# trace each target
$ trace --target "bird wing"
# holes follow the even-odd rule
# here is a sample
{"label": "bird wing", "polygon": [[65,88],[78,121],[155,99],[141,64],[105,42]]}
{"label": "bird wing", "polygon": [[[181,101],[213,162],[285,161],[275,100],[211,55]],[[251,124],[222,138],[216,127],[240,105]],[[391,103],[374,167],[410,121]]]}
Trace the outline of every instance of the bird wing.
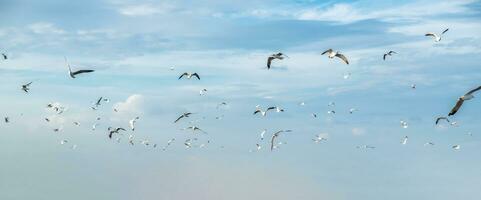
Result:
{"label": "bird wing", "polygon": [[341,59],[347,64],[349,64],[349,62],[347,58],[342,54],[338,54],[340,53],[336,54],[335,56],[340,58]]}
{"label": "bird wing", "polygon": [[266,113],[267,112],[270,110],[277,109],[277,107],[270,107],[266,109]]}
{"label": "bird wing", "polygon": [[397,54],[397,52],[393,51],[389,51],[388,55],[389,54],[393,54],[391,53]]}
{"label": "bird wing", "polygon": [[100,105],[101,100],[102,102],[103,97],[101,97],[97,100],[96,105]]}
{"label": "bird wing", "polygon": [[72,75],[76,75],[84,73],[90,73],[96,71],[94,70],[79,70],[77,71],[72,73]]}
{"label": "bird wing", "polygon": [[434,33],[429,32],[431,33],[426,33],[425,36],[430,36],[434,38],[435,39],[439,37]]}
{"label": "bird wing", "polygon": [[254,115],[262,111],[258,109],[252,114]]}
{"label": "bird wing", "polygon": [[267,60],[267,68],[270,69],[272,60],[273,60],[276,58],[272,56],[269,56]]}
{"label": "bird wing", "polygon": [[476,88],[472,90],[471,90],[467,93],[466,94],[466,95],[470,95],[477,91],[481,89],[481,86],[480,86]]}
{"label": "bird wing", "polygon": [[452,109],[448,115],[449,116],[454,115],[459,109],[462,105],[464,101],[462,98],[459,98],[456,104]]}
{"label": "bird wing", "polygon": [[333,51],[332,49],[329,49],[320,54],[323,55],[327,53],[329,53]]}
{"label": "bird wing", "polygon": [[383,60],[385,60],[387,55],[389,54],[384,54],[383,56]]}
{"label": "bird wing", "polygon": [[272,151],[274,147],[274,142],[275,138],[279,135],[276,133],[272,136],[271,141],[271,149],[270,147],[271,151]]}
{"label": "bird wing", "polygon": [[188,75],[188,73],[186,72],[182,74],[178,79],[180,79],[184,76]]}
{"label": "bird wing", "polygon": [[174,122],[175,123],[179,121],[179,120],[185,116],[186,115],[181,115],[181,116],[177,118]]}
{"label": "bird wing", "polygon": [[200,76],[196,73],[192,74],[192,76],[194,76],[198,78],[198,80],[200,80]]}
{"label": "bird wing", "polygon": [[442,33],[442,34],[446,33],[449,29],[448,27],[447,29],[445,29]]}

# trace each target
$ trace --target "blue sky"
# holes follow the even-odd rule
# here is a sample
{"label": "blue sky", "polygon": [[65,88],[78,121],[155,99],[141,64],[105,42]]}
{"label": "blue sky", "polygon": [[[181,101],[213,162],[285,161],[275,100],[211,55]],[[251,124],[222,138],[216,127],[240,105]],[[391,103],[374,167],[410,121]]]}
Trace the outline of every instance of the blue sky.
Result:
{"label": "blue sky", "polygon": [[[373,1],[260,0],[240,1],[202,0],[194,1],[108,0],[62,1],[0,0],[2,17],[0,24],[0,51],[7,53],[10,59],[0,61],[0,89],[2,93],[1,115],[8,116],[12,122],[0,124],[0,154],[3,159],[0,169],[0,199],[117,199],[342,199],[479,199],[481,179],[477,152],[481,146],[478,120],[481,103],[476,98],[466,103],[451,120],[457,122],[457,127],[446,124],[434,126],[435,117],[447,114],[459,96],[480,85],[481,75],[478,71],[481,51],[481,2],[473,0],[445,1]],[[136,130],[126,132],[118,143],[107,138],[107,127],[112,126],[128,127],[128,120],[140,115]],[[287,142],[271,153],[267,140],[259,140],[262,129],[267,129],[266,138],[279,129],[290,129],[294,131],[280,136],[279,141]],[[95,73],[69,79],[64,62],[65,55],[74,68],[93,68]],[[252,115],[256,105],[282,107],[287,111],[262,117]],[[350,66],[319,54],[330,47],[350,58]],[[274,62],[271,71],[265,68],[267,55],[283,51],[290,58]],[[67,107],[65,114],[57,115],[44,108],[50,102],[58,102]],[[428,32],[441,33],[446,27],[450,29],[437,44],[423,35]],[[186,149],[182,143],[189,138],[198,138],[194,145],[210,142],[206,147]],[[95,111],[89,108],[100,95],[112,100]],[[198,72],[202,80],[176,80],[184,72]],[[208,133],[204,136],[180,129],[196,124]],[[182,112],[195,112],[192,117],[177,124],[172,123]],[[33,81],[29,95],[20,90],[21,85]],[[329,139],[318,144],[311,141],[319,133]],[[383,61],[382,54],[393,49],[397,54]],[[134,135],[137,144],[131,147],[127,142],[128,135]],[[141,145],[138,140],[148,140],[158,148]],[[161,150],[172,137],[176,139],[166,151]],[[92,132],[91,125],[100,117],[98,129]],[[406,146],[400,143],[404,135],[410,137]],[[363,145],[371,145],[376,149],[357,149]],[[401,119],[409,124],[408,128],[400,127]],[[220,102],[227,102],[228,106],[216,109]],[[201,97],[198,91],[205,88],[209,91]],[[452,150],[452,145],[460,145],[462,149]],[[353,114],[349,114],[349,108],[359,109]],[[53,119],[49,124],[44,121],[45,116]],[[423,146],[427,142],[434,142],[435,146]],[[326,113],[330,110],[336,110],[335,116]],[[60,132],[54,133],[53,128],[62,128]],[[68,140],[68,144],[60,145],[61,140]],[[256,144],[263,147],[255,152]],[[79,128],[72,122],[81,122]]]}

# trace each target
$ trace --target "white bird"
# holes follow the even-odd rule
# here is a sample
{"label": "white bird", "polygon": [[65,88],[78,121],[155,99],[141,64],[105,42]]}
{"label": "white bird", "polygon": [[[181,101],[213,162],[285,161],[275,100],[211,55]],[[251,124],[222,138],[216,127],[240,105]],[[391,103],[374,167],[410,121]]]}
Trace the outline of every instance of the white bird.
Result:
{"label": "white bird", "polygon": [[207,134],[207,132],[203,131],[203,130],[196,126],[189,126],[191,127],[184,128],[184,130],[191,129],[194,134],[196,132],[194,131],[199,131],[205,134]]}
{"label": "white bird", "polygon": [[71,67],[70,66],[67,61],[66,57],[63,58],[65,58],[65,62],[68,68],[69,72],[69,76],[72,78],[76,78],[76,74],[77,75],[84,73],[90,73],[96,71],[94,70],[82,70],[72,71]]}
{"label": "white bird", "polygon": [[93,131],[97,129],[96,128],[98,125],[98,123],[96,123],[92,125],[92,129]]}
{"label": "white bird", "polygon": [[330,114],[334,114],[337,113],[333,110],[331,110],[326,113]]}
{"label": "white bird", "polygon": [[180,119],[189,117],[192,113],[193,114],[194,113],[187,112],[185,113],[184,113],[175,120],[174,123],[178,122]]}
{"label": "white bird", "polygon": [[457,101],[455,106],[453,107],[448,115],[449,116],[456,114],[457,112],[460,108],[463,105],[464,101],[473,99],[474,97],[474,95],[472,94],[481,89],[481,86],[480,86],[476,88],[471,90],[464,95],[458,98],[458,101]]}
{"label": "white bird", "polygon": [[345,79],[349,79],[351,77],[351,73],[346,73],[348,74],[344,74],[343,78]]}
{"label": "white bird", "polygon": [[441,41],[442,38],[440,37],[450,29],[446,29],[439,35],[435,33],[431,32],[426,33],[425,36],[428,36],[433,37],[434,41],[437,42]]}
{"label": "white bird", "polygon": [[370,149],[375,149],[376,147],[368,145],[363,145],[361,146],[356,146],[356,148],[361,149],[359,148]]}
{"label": "white bird", "polygon": [[258,144],[256,144],[256,148],[258,152],[261,148],[262,147]]}
{"label": "white bird", "polygon": [[266,115],[269,110],[274,110],[275,108],[276,112],[283,112],[284,110],[278,107],[272,106],[274,107],[268,107],[264,112],[258,104],[256,107],[255,113],[254,111],[253,115],[257,115],[255,114],[259,113],[263,116],[267,116]]}
{"label": "white bird", "polygon": [[390,51],[386,53],[383,55],[383,60],[386,60],[387,55],[388,56],[392,56],[392,54],[398,54],[394,51]]}
{"label": "white bird", "polygon": [[311,115],[315,118],[317,118],[317,114],[313,113]]}
{"label": "white bird", "polygon": [[136,130],[135,129],[135,124],[137,121],[138,120],[141,118],[137,116],[137,117],[134,118],[129,121],[129,125],[132,131]]}
{"label": "white bird", "polygon": [[347,64],[349,64],[349,62],[347,58],[342,54],[338,53],[340,52],[335,52],[333,49],[329,49],[320,54],[323,55],[327,53],[328,58],[333,59],[334,57],[338,57],[339,58]]}
{"label": "white bird", "polygon": [[312,139],[315,143],[320,143],[322,141],[327,141],[327,137],[324,136],[327,134],[319,134],[317,135],[316,136],[316,137]]}
{"label": "white bird", "polygon": [[459,145],[455,145],[451,147],[455,150],[458,150],[462,147]]}
{"label": "white bird", "polygon": [[274,148],[275,140],[278,136],[279,137],[280,134],[284,132],[292,132],[292,130],[281,130],[276,132],[275,132],[272,137],[271,140],[271,152]]}
{"label": "white bird", "polygon": [[195,77],[199,80],[200,80],[200,76],[196,73],[192,73],[186,72],[184,73],[178,78],[179,80],[183,77],[185,76],[187,79],[192,79],[190,78]]}
{"label": "white bird", "polygon": [[436,145],[432,142],[427,142],[423,145],[425,146],[429,146],[427,145],[432,146]]}
{"label": "white bird", "polygon": [[408,136],[405,136],[401,142],[402,145],[403,143],[403,145],[407,144],[408,140]]}
{"label": "white bird", "polygon": [[62,145],[66,144],[67,142],[68,144],[68,140],[64,140],[66,139],[60,141],[61,146]]}
{"label": "white bird", "polygon": [[76,126],[80,126],[80,123],[78,122],[74,122],[72,123]]}
{"label": "white bird", "polygon": [[284,54],[280,52],[279,53],[270,55],[267,60],[267,69],[270,69],[271,68],[271,64],[273,60],[277,59],[282,60],[286,57],[289,57]]}
{"label": "white bird", "polygon": [[199,92],[200,97],[201,96],[205,94],[207,91],[208,90],[204,88],[205,89],[201,89]]}
{"label": "white bird", "polygon": [[401,127],[404,128],[408,128],[408,123],[405,121],[401,120],[400,123]]}
{"label": "white bird", "polygon": [[264,138],[264,136],[267,130],[265,128],[261,133],[260,136],[262,141]]}
{"label": "white bird", "polygon": [[356,111],[358,110],[355,108],[351,108],[349,111],[350,114],[352,114]]}
{"label": "white bird", "polygon": [[222,106],[226,106],[229,105],[225,102],[220,102],[222,103],[217,104],[216,109],[218,109],[222,107]]}
{"label": "white bird", "polygon": [[411,89],[416,89],[416,84],[411,84]]}

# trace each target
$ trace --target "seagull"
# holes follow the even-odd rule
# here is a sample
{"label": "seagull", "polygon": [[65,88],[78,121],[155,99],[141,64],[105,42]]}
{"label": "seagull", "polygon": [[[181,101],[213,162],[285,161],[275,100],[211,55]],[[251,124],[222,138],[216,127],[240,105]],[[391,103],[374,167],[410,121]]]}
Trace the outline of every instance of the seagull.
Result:
{"label": "seagull", "polygon": [[200,76],[196,73],[190,73],[186,72],[184,73],[178,78],[179,80],[183,77],[186,76],[187,79],[192,79],[190,78],[195,77],[199,80],[200,80]]}
{"label": "seagull", "polygon": [[207,89],[203,88],[205,89],[203,89],[199,91],[199,95],[201,96],[205,94],[206,91],[207,93]]}
{"label": "seagull", "polygon": [[327,138],[323,136],[325,134],[319,134],[317,135],[316,136],[316,137],[312,139],[315,143],[318,143],[322,141],[327,140]]}
{"label": "seagull", "polygon": [[262,147],[258,144],[256,144],[256,148],[258,152]]}
{"label": "seagull", "polygon": [[218,109],[222,106],[227,106],[227,103],[226,102],[223,102],[219,103],[216,107],[216,109]]}
{"label": "seagull", "polygon": [[133,146],[134,144],[134,136],[133,135],[129,135],[128,141],[129,139],[129,144]]}
{"label": "seagull", "polygon": [[352,114],[356,111],[358,110],[355,108],[351,108],[349,111],[350,114]]}
{"label": "seagull", "polygon": [[188,113],[184,113],[173,122],[175,123],[179,121],[179,120],[185,117],[186,118],[190,116],[190,115],[194,113],[186,112]]}
{"label": "seagull", "polygon": [[108,136],[111,140],[113,133],[119,133],[119,131],[127,131],[123,128],[119,127],[120,128],[114,128],[110,127],[108,128],[109,134]]}
{"label": "seagull", "polygon": [[129,121],[129,125],[132,131],[136,130],[135,129],[135,124],[138,119],[140,119],[140,117],[136,116],[138,117],[136,117]]}
{"label": "seagull", "polygon": [[411,84],[411,88],[414,89],[416,89],[416,84]]}
{"label": "seagull", "polygon": [[2,56],[4,60],[7,60],[8,58],[6,54],[4,53],[2,53]]}
{"label": "seagull", "polygon": [[425,146],[429,146],[428,145],[432,146],[436,145],[432,142],[427,142],[423,145]]}
{"label": "seagull", "polygon": [[408,136],[405,136],[401,142],[402,145],[403,143],[403,145],[407,144],[408,138]]}
{"label": "seagull", "polygon": [[107,104],[110,100],[106,98],[100,97],[94,104],[92,107],[93,110],[97,110],[99,106],[100,106],[102,101],[107,102]]}
{"label": "seagull", "polygon": [[272,137],[271,140],[271,152],[274,148],[274,143],[276,142],[274,142],[277,137],[282,133],[285,132],[292,132],[292,130],[282,130],[275,132]]}
{"label": "seagull", "polygon": [[433,37],[434,41],[437,42],[441,41],[441,36],[449,30],[449,29],[450,28],[446,29],[440,34],[442,35],[438,35],[435,33],[429,32],[424,35],[427,36]]}
{"label": "seagull", "polygon": [[84,73],[90,73],[96,71],[94,70],[82,70],[72,71],[70,66],[67,61],[66,57],[63,58],[65,58],[65,62],[68,68],[69,72],[69,76],[72,78],[76,78],[76,74],[77,75]]}
{"label": "seagull", "polygon": [[405,121],[401,120],[400,123],[401,127],[404,128],[408,128],[408,123]]}
{"label": "seagull", "polygon": [[262,141],[263,139],[264,141],[264,136],[267,130],[265,128],[261,133],[260,136]]}
{"label": "seagull", "polygon": [[195,131],[199,131],[203,133],[207,134],[207,133],[198,127],[196,126],[191,126],[186,128],[183,130],[190,129],[195,133]]}
{"label": "seagull", "polygon": [[331,110],[326,113],[330,114],[334,114],[337,113],[333,110]]}
{"label": "seagull", "polygon": [[396,54],[398,53],[394,51],[390,51],[386,53],[383,55],[383,60],[387,60],[386,59],[387,56],[392,56],[392,54]]}
{"label": "seagull", "polygon": [[76,126],[80,126],[80,123],[78,122],[74,122],[72,123]]}
{"label": "seagull", "polygon": [[441,116],[443,117],[438,117],[436,120],[435,124],[437,125],[438,124],[440,120],[445,120],[449,123],[450,122],[448,118],[446,117]]}
{"label": "seagull", "polygon": [[449,116],[456,114],[456,113],[463,104],[465,100],[469,100],[475,97],[472,94],[481,89],[481,86],[478,87],[470,91],[464,95],[459,98],[456,104],[452,109],[448,115]]}
{"label": "seagull", "polygon": [[267,108],[265,111],[262,111],[262,110],[259,105],[255,107],[257,108],[256,109],[254,113],[252,114],[255,115],[258,113],[259,113],[263,116],[267,116],[266,115],[269,110],[274,110],[275,108],[276,112],[284,112],[284,110],[278,107],[275,107],[275,106]]}
{"label": "seagull", "polygon": [[98,125],[98,123],[96,123],[92,125],[92,129],[93,131],[97,129],[96,128]]}
{"label": "seagull", "polygon": [[356,148],[361,149],[359,148],[370,149],[375,149],[376,147],[368,145],[363,145],[361,146],[356,146]]}
{"label": "seagull", "polygon": [[68,144],[68,140],[64,140],[66,139],[60,141],[61,146],[62,145],[66,144],[67,142]]}
{"label": "seagull", "polygon": [[328,106],[335,106],[335,102],[330,102],[329,101]]}
{"label": "seagull", "polygon": [[50,119],[48,118],[44,118],[46,122],[50,122]]}
{"label": "seagull", "polygon": [[344,74],[343,78],[345,79],[349,79],[350,78],[352,74],[350,73],[346,73],[348,74]]}
{"label": "seagull", "polygon": [[9,123],[10,122],[9,117],[5,117],[4,119],[5,123]]}
{"label": "seagull", "polygon": [[313,113],[311,115],[315,118],[317,118],[317,114]]}
{"label": "seagull", "polygon": [[26,92],[27,93],[28,93],[30,89],[29,86],[34,82],[30,82],[24,85],[22,85],[22,90]]}
{"label": "seagull", "polygon": [[328,58],[333,59],[335,57],[337,57],[344,61],[347,64],[349,64],[349,62],[347,58],[342,54],[341,54],[338,52],[334,52],[333,49],[329,49],[320,54],[323,55],[327,53],[328,57]]}
{"label": "seagull", "polygon": [[462,147],[459,145],[455,145],[451,147],[455,150],[458,150]]}
{"label": "seagull", "polygon": [[273,60],[277,59],[282,60],[286,57],[289,57],[283,54],[284,53],[278,52],[280,53],[270,55],[267,60],[267,68],[269,69],[271,68],[271,64]]}

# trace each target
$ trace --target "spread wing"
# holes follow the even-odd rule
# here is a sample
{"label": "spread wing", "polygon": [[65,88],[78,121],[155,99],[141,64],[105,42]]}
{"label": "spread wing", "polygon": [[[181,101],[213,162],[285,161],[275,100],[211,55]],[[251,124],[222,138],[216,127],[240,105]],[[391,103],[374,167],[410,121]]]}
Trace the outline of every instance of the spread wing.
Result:
{"label": "spread wing", "polygon": [[447,29],[445,29],[442,33],[442,34],[446,33],[449,29],[448,27]]}
{"label": "spread wing", "polygon": [[267,68],[270,69],[272,60],[273,60],[276,58],[272,56],[269,56],[267,60]]}
{"label": "spread wing", "polygon": [[258,109],[259,110],[257,110],[252,114],[254,115],[262,111]]}
{"label": "spread wing", "polygon": [[466,95],[470,95],[477,91],[481,89],[481,86],[478,87],[472,90],[467,93],[466,94]]}
{"label": "spread wing", "polygon": [[462,98],[459,98],[456,104],[452,109],[448,115],[449,116],[456,114],[456,113],[462,105],[464,101]]}
{"label": "spread wing", "polygon": [[76,75],[84,73],[90,73],[96,71],[94,70],[80,70],[73,72],[72,75]]}
{"label": "spread wing", "polygon": [[347,58],[342,54],[336,54],[335,56],[340,58],[341,59],[347,64],[349,64],[349,62]]}
{"label": "spread wing", "polygon": [[183,115],[181,115],[181,116],[177,118],[174,122],[175,124],[177,122],[185,116]]}
{"label": "spread wing", "polygon": [[387,55],[389,54],[384,54],[383,56],[383,60],[385,60]]}
{"label": "spread wing", "polygon": [[277,107],[271,107],[267,108],[266,112],[270,110],[277,109]]}
{"label": "spread wing", "polygon": [[178,79],[180,79],[184,76],[187,76],[189,74],[186,72],[182,74]]}
{"label": "spread wing", "polygon": [[320,54],[323,55],[327,53],[330,53],[334,50],[330,49],[327,50]]}
{"label": "spread wing", "polygon": [[274,146],[274,142],[275,138],[279,135],[277,133],[273,135],[271,139],[271,148],[270,146],[271,152],[273,150]]}
{"label": "spread wing", "polygon": [[196,73],[192,74],[192,76],[194,76],[198,78],[198,80],[200,80],[200,76]]}

